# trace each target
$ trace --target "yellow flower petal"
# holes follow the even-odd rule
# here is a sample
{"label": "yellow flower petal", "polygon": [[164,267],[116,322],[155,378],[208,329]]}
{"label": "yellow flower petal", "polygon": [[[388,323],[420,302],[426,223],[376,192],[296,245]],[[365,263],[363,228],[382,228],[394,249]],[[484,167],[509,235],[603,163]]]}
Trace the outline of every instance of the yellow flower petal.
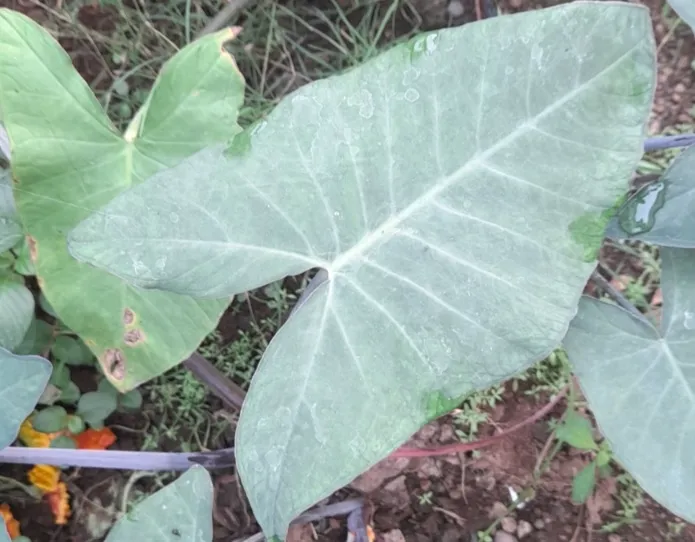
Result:
{"label": "yellow flower petal", "polygon": [[40,490],[44,494],[50,493],[54,491],[58,488],[60,475],[60,470],[56,467],[48,465],[36,465],[29,471],[28,476],[29,482]]}

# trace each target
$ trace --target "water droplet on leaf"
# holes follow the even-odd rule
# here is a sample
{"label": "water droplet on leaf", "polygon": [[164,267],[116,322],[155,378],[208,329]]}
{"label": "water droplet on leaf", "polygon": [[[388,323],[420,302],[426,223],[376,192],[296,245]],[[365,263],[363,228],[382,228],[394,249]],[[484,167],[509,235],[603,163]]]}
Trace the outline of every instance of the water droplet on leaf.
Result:
{"label": "water droplet on leaf", "polygon": [[656,213],[662,208],[665,202],[666,182],[662,180],[655,183],[642,187],[633,197],[628,200],[619,213],[618,220],[620,227],[629,235],[635,235],[649,231],[654,227]]}

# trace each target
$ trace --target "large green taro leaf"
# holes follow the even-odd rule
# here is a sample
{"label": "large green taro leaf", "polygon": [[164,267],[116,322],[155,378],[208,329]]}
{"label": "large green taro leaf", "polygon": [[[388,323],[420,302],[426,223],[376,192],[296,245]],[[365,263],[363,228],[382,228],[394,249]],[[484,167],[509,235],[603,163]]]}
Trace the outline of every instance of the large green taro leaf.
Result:
{"label": "large green taro leaf", "polygon": [[688,24],[691,28],[695,29],[695,2],[692,0],[669,0],[670,5],[676,12],[681,19]]}
{"label": "large green taro leaf", "polygon": [[0,168],[0,253],[5,251],[15,246],[22,239],[22,229],[17,217],[12,190],[10,172]]}
{"label": "large green taro leaf", "polygon": [[0,449],[9,445],[15,440],[20,425],[34,408],[47,383],[51,373],[51,364],[46,360],[37,356],[18,356],[0,347],[0,373],[2,377],[0,381],[0,432]]}
{"label": "large green taro leaf", "polygon": [[266,534],[283,536],[291,517],[347,482],[392,451],[430,418],[433,398],[451,398],[504,380],[550,352],[565,335],[603,235],[607,210],[622,193],[640,157],[645,123],[653,95],[654,55],[650,21],[646,9],[628,4],[575,2],[561,7],[504,17],[420,36],[345,74],[306,86],[282,101],[267,119],[238,137],[228,152],[209,148],[121,196],[77,227],[70,239],[72,254],[138,284],[204,296],[231,295],[313,267],[324,267],[328,278],[289,319],[268,347],[250,389],[236,434],[239,470],[256,515]]}
{"label": "large green taro leaf", "polygon": [[611,221],[606,230],[606,235],[614,239],[635,239],[663,246],[686,248],[695,248],[695,146],[683,151],[672,163],[660,179],[642,188],[625,204]]}
{"label": "large green taro leaf", "polygon": [[186,357],[215,326],[228,300],[200,301],[174,293],[146,292],[130,287],[113,276],[73,260],[67,252],[66,235],[72,227],[120,193],[159,170],[171,166],[207,145],[228,140],[237,132],[236,115],[243,98],[243,79],[222,44],[234,35],[226,30],[202,39],[185,48],[165,65],[147,102],[123,137],[114,129],[90,89],[73,68],[69,57],[45,31],[20,13],[0,9],[0,103],[12,148],[12,169],[16,181],[15,196],[21,220],[31,237],[32,252],[42,290],[62,321],[81,336],[100,359],[113,383],[122,390],[129,389],[173,366]]}
{"label": "large green taro leaf", "polygon": [[33,295],[24,285],[21,277],[0,272],[0,348],[13,350],[20,345],[30,326],[34,315],[35,304]]}
{"label": "large green taro leaf", "polygon": [[602,431],[611,444],[615,456],[653,498],[672,511],[691,522],[695,521],[695,250],[662,248],[662,288],[664,296],[664,308],[660,330],[655,329],[646,319],[639,318],[613,305],[590,298],[582,299],[577,316],[572,322],[564,344],[576,374]]}
{"label": "large green taro leaf", "polygon": [[212,512],[213,488],[210,476],[204,468],[196,466],[188,470],[174,482],[148,497],[120,519],[112,529],[107,537],[105,542],[131,542],[135,540],[141,540],[149,542],[212,542],[213,537],[212,526]]}

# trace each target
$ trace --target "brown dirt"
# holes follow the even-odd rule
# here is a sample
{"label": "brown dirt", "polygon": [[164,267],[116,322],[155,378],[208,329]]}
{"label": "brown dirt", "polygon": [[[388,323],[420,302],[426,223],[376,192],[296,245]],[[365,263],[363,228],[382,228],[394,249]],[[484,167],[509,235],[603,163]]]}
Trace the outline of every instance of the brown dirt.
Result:
{"label": "brown dirt", "polygon": [[[509,487],[519,492],[533,483],[532,473],[548,436],[547,419],[525,428],[498,445],[474,456],[437,458],[386,460],[332,497],[333,501],[360,494],[366,495],[373,513],[373,523],[380,541],[397,541],[399,531],[408,542],[451,542],[472,540],[476,532],[487,528],[493,522],[492,513],[500,503],[510,504]],[[570,450],[561,450],[538,485],[532,500],[512,514],[516,522],[526,521],[534,527],[523,540],[543,542],[601,542],[666,540],[667,525],[678,520],[648,498],[639,511],[640,524],[622,527],[613,535],[596,531],[602,524],[616,519],[615,479],[604,482],[589,506],[576,506],[570,501],[570,480],[588,460],[583,454]],[[14,492],[9,500],[22,525],[22,530],[36,542],[101,540],[88,532],[109,525],[120,506],[119,498],[131,472],[68,470],[75,517],[66,528],[55,528],[47,506]],[[692,126],[691,111],[695,96],[694,74],[690,65],[695,55],[695,41],[685,26],[669,33],[669,22],[663,19],[663,0],[642,0],[651,8],[659,50],[658,88],[650,128],[652,134],[683,125]],[[215,473],[215,540],[228,540],[254,534],[258,529],[234,472]],[[490,0],[464,0],[458,3],[463,11],[451,8],[449,0],[413,0],[425,29],[469,22],[493,9]],[[105,61],[98,48],[86,39],[69,38],[60,40],[84,78],[98,88]],[[493,413],[493,422],[481,429],[481,435],[492,434],[530,415],[539,405],[523,395],[506,392],[504,401]],[[234,340],[241,331],[249,329],[253,318],[267,316],[267,306],[255,303],[250,310],[229,311],[221,320],[219,329],[225,340]],[[143,440],[134,428],[144,427],[145,415],[126,416],[119,414],[111,420],[118,437],[116,449],[139,449]],[[114,28],[114,10],[94,3],[83,6],[77,19],[88,29],[107,34]],[[413,437],[411,445],[428,445],[455,442],[452,420],[448,417],[425,427]],[[297,534],[296,541],[345,541],[345,524],[338,518],[315,523],[314,528]],[[28,0],[0,0],[0,5],[20,10],[50,28],[52,23],[45,10]],[[502,12],[513,12],[562,3],[562,0],[503,0],[499,2]],[[0,474],[25,480],[26,467],[2,466]],[[668,540],[695,541],[695,526],[687,525],[681,534]],[[155,489],[148,479],[137,482],[133,488],[148,491]],[[82,375],[80,385],[86,390],[95,386],[89,375]],[[613,254],[604,250],[604,260],[611,265]]]}

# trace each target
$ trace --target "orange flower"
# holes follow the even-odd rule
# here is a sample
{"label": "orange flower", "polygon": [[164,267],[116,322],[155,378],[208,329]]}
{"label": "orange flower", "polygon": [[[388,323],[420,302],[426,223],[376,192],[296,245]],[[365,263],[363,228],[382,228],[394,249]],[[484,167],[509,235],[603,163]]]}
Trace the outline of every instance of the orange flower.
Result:
{"label": "orange flower", "polygon": [[11,540],[13,540],[21,536],[19,523],[13,516],[12,512],[7,504],[0,504],[0,515],[3,518],[7,532]]}
{"label": "orange flower", "polygon": [[56,467],[49,465],[36,465],[29,471],[28,476],[30,483],[40,490],[43,495],[53,492],[58,488],[60,476],[60,470]]}
{"label": "orange flower", "polygon": [[46,498],[50,506],[54,516],[55,525],[65,525],[71,513],[69,502],[69,496],[66,485],[65,483],[61,482],[57,484],[57,488],[52,492],[47,494]]}
{"label": "orange flower", "polygon": [[54,433],[45,433],[35,430],[31,422],[31,418],[27,418],[20,427],[19,436],[20,441],[25,445],[29,447],[42,448],[46,448],[50,447],[50,444],[53,439],[61,434],[60,432]]}
{"label": "orange flower", "polygon": [[85,450],[104,450],[113,444],[116,440],[116,435],[108,428],[106,427],[100,430],[88,429],[73,437],[76,442],[78,449]]}

